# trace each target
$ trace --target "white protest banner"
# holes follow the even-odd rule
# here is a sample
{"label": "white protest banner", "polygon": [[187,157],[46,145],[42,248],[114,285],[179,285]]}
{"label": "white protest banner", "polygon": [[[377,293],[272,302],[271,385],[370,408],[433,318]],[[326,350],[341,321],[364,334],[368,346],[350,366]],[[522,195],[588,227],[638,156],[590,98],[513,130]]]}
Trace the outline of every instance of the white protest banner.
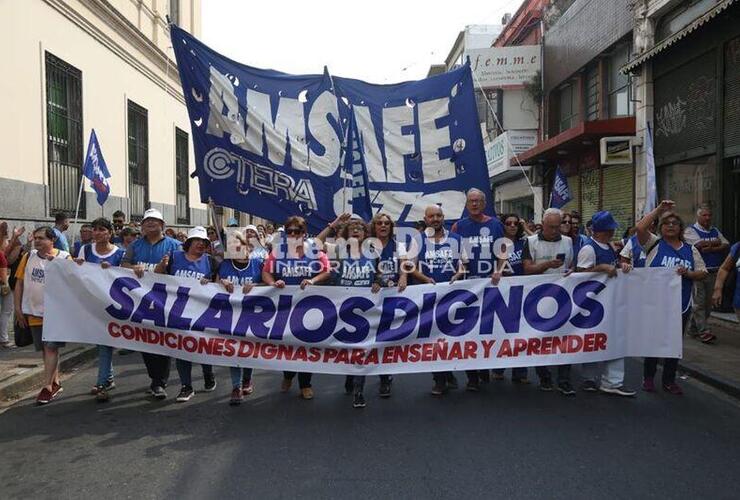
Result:
{"label": "white protest banner", "polygon": [[369,289],[313,286],[302,291],[297,287],[255,287],[248,295],[227,293],[222,286],[150,273],[139,279],[129,270],[118,268],[103,270],[98,266],[56,259],[47,266],[43,339],[97,344],[161,354],[208,364],[336,374],[372,374],[438,371],[593,362],[631,356],[680,357],[682,352],[680,279],[673,269],[640,269],[608,280],[604,274],[580,273],[566,277],[549,275],[504,278],[496,288],[486,278],[447,284],[409,286],[402,294],[392,287],[373,295]]}

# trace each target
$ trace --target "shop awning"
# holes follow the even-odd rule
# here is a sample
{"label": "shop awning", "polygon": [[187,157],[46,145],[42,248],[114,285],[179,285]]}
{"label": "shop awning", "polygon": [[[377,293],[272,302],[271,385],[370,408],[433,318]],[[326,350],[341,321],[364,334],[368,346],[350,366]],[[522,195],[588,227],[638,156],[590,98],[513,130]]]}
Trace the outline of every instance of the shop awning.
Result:
{"label": "shop awning", "polygon": [[633,72],[648,60],[666,49],[693,32],[703,25],[710,21],[723,11],[724,11],[737,0],[722,0],[707,12],[673,35],[657,44],[652,48],[639,55],[634,59],[623,66],[619,71],[625,74]]}
{"label": "shop awning", "polygon": [[543,142],[519,155],[519,159],[522,164],[532,165],[538,162],[550,160],[556,160],[579,153],[587,148],[592,148],[602,137],[617,136],[631,136],[636,134],[635,117],[623,117],[604,120],[589,121],[583,122]]}

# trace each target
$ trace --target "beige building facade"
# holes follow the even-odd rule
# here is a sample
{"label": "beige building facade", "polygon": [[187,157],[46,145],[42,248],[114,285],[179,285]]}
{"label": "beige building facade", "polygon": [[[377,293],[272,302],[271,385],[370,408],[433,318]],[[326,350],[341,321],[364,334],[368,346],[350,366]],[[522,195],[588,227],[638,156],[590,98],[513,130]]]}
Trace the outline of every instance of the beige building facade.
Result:
{"label": "beige building facade", "polygon": [[0,125],[0,147],[4,153],[0,163],[0,219],[32,225],[50,221],[57,211],[75,215],[83,162],[91,129],[95,130],[111,176],[111,193],[103,208],[98,203],[86,180],[80,219],[89,220],[120,210],[135,221],[149,206],[160,209],[169,225],[189,226],[208,223],[208,208],[200,202],[197,181],[188,176],[195,168],[190,127],[169,37],[166,18],[199,37],[201,29],[201,0],[9,0],[0,2],[0,45],[4,50],[5,76],[0,83],[5,100],[5,118]]}

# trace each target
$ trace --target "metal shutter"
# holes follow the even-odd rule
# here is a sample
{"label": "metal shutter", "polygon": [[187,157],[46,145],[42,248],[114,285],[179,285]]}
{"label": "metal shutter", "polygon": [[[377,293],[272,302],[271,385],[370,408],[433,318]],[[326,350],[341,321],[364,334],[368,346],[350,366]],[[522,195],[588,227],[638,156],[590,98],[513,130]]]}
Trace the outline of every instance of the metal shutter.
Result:
{"label": "metal shutter", "polygon": [[654,139],[656,163],[666,162],[665,156],[684,152],[714,144],[716,140],[716,77],[716,59],[712,50],[654,79],[654,110],[655,116]]}
{"label": "metal shutter", "polygon": [[578,174],[567,178],[568,185],[572,198],[567,204],[562,207],[563,212],[574,210],[579,210],[580,183]]}
{"label": "metal shutter", "polygon": [[740,154],[740,37],[729,41],[725,48],[725,73],[724,77],[725,81],[724,106],[724,133],[725,155],[732,156]]}
{"label": "metal shutter", "polygon": [[634,205],[633,198],[634,174],[632,165],[607,166],[603,171],[603,194],[602,209],[610,211],[619,225],[615,235],[617,238],[621,238],[622,233],[633,224],[633,217]]}
{"label": "metal shutter", "polygon": [[592,169],[581,173],[581,209],[582,223],[584,224],[591,219],[592,215],[599,210],[600,204],[600,191],[601,177],[599,169]]}

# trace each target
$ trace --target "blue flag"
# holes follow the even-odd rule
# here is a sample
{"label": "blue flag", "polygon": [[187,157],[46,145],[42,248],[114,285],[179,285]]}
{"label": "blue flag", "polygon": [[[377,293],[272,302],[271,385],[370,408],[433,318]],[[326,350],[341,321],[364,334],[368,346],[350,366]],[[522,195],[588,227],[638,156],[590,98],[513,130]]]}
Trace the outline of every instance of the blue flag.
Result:
{"label": "blue flag", "polygon": [[[381,210],[400,223],[409,225],[422,218],[427,205],[440,204],[448,221],[455,221],[465,214],[465,192],[472,187],[491,192],[469,65],[423,80],[390,85],[378,85],[330,75],[328,71],[314,75],[293,75],[241,65],[213,51],[183,30],[172,25],[171,35],[191,125],[201,199],[280,222],[292,215],[303,215],[313,231],[322,229],[340,213],[351,212],[367,217]],[[490,201],[486,211],[493,214]]]}
{"label": "blue flag", "polygon": [[106,164],[96,135],[94,129],[91,132],[84,164],[84,176],[90,180],[92,189],[97,193],[97,202],[102,206],[107,199],[110,193],[110,186],[108,180],[111,177]]}
{"label": "blue flag", "polygon": [[561,208],[573,199],[569,189],[567,179],[563,174],[559,167],[557,167],[553,183],[551,194],[551,199],[550,206],[554,208]]}

